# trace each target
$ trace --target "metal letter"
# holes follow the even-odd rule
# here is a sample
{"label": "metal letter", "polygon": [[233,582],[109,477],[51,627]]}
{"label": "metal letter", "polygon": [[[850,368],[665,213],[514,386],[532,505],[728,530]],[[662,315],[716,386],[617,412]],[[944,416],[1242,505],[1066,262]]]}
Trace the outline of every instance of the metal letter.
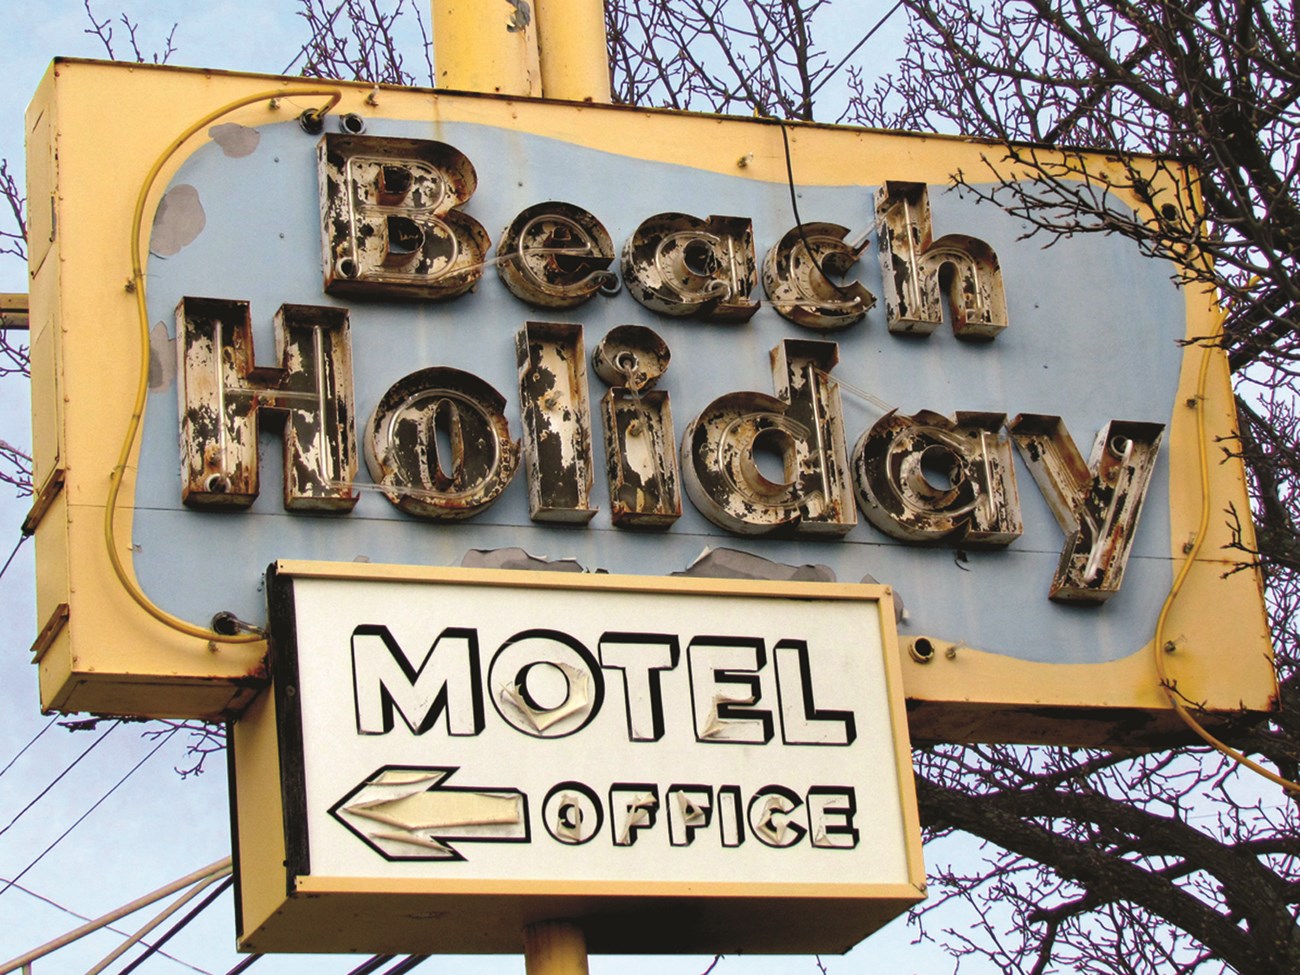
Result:
{"label": "metal letter", "polygon": [[488,683],[493,690],[492,701],[501,717],[516,730],[535,738],[560,738],[580,731],[596,717],[604,698],[604,681],[600,666],[593,655],[578,640],[560,631],[545,629],[531,629],[516,634],[501,645],[489,666]]}
{"label": "metal letter", "polygon": [[784,744],[842,746],[851,745],[856,739],[856,720],[852,711],[819,709],[815,702],[809,649],[805,640],[784,639],[778,642],[773,649],[783,739]]}
{"label": "metal letter", "polygon": [[709,827],[713,817],[713,788],[707,785],[674,784],[666,791],[665,804],[668,814],[670,845],[676,847],[692,845],[697,830]]}
{"label": "metal letter", "polygon": [[1007,418],[1001,413],[957,412],[955,422],[937,413],[922,411],[913,416],[891,412],[876,423],[860,438],[853,455],[854,490],[868,519],[888,536],[909,541],[947,541],[972,546],[1006,546],[1023,532],[1010,443],[1001,430]]}
{"label": "metal letter", "polygon": [[619,527],[660,529],[668,527],[682,515],[675,437],[668,392],[651,388],[666,370],[671,355],[668,347],[655,332],[642,326],[626,325],[614,327],[593,352],[593,365],[598,375],[611,386],[601,402],[612,523]]}
{"label": "metal letter", "polygon": [[676,635],[609,631],[601,635],[598,647],[601,665],[608,669],[621,671],[624,684],[627,728],[629,741],[659,741],[664,733],[664,712],[660,672],[674,669],[679,662],[680,646]]}
{"label": "metal letter", "polygon": [[603,809],[595,793],[586,785],[572,780],[554,786],[543,801],[542,812],[543,823],[550,836],[558,842],[568,845],[580,845],[588,842],[598,834],[603,824]]}
{"label": "metal letter", "polygon": [[442,631],[417,665],[382,624],[361,624],[352,631],[351,645],[357,733],[365,735],[387,734],[394,728],[394,708],[414,736],[428,732],[445,712],[446,733],[453,736],[475,736],[483,730],[484,722],[477,630],[450,626]]}
{"label": "metal letter", "polygon": [[607,270],[615,257],[614,247],[608,232],[596,217],[580,207],[560,202],[548,202],[532,206],[521,212],[503,233],[497,247],[498,271],[507,288],[520,299],[535,305],[554,308],[571,308],[586,302],[598,292],[615,293],[620,285],[617,273]]}
{"label": "metal letter", "polygon": [[710,216],[707,221],[682,213],[662,213],[645,220],[628,240],[622,254],[623,275],[632,296],[647,308],[676,317],[697,317],[710,321],[748,322],[760,305],[748,298],[757,281],[756,261],[751,220],[739,217]]}
{"label": "metal letter", "polygon": [[1060,417],[1022,413],[1010,426],[1015,443],[1067,539],[1048,596],[1057,601],[1100,604],[1118,592],[1148,487],[1157,459],[1164,426],[1154,422],[1112,421],[1097,436],[1090,461],[1086,466]]}
{"label": "metal letter", "polygon": [[804,327],[824,331],[844,328],[861,320],[877,301],[868,289],[856,281],[842,286],[829,281],[824,271],[841,277],[856,263],[861,252],[844,242],[849,229],[832,223],[809,223],[792,229],[767,252],[763,267],[764,291],[782,316]]}
{"label": "metal letter", "polygon": [[330,133],[318,145],[324,262],[324,288],[330,294],[442,299],[455,297],[471,289],[478,281],[492,242],[478,221],[457,209],[473,195],[478,181],[471,160],[451,146],[427,140],[353,136]]}
{"label": "metal letter", "polygon": [[927,185],[919,182],[886,181],[878,192],[876,202],[876,223],[889,331],[929,335],[943,320],[941,289],[947,288],[954,332],[958,339],[991,340],[1008,325],[1006,299],[997,255],[987,243],[967,235],[951,234],[934,241]]}
{"label": "metal letter", "polygon": [[[771,352],[777,398],[754,392],[730,393],[713,401],[688,427],[683,438],[686,490],[695,506],[716,525],[740,534],[782,533],[801,536],[844,535],[856,525],[838,385],[828,374],[839,358],[836,343],[788,339]],[[764,454],[769,471],[760,470],[759,458]]]}
{"label": "metal letter", "polygon": [[773,737],[773,719],[770,709],[755,707],[763,696],[759,674],[767,663],[766,650],[762,639],[721,636],[698,636],[688,644],[688,663],[696,739],[701,742],[720,743],[767,744]]}
{"label": "metal letter", "polygon": [[847,786],[814,786],[808,791],[806,803],[813,847],[833,849],[853,849],[859,844],[860,832],[853,824],[858,810],[855,789]]}
{"label": "metal letter", "polygon": [[659,804],[659,791],[657,786],[649,784],[614,783],[609,790],[609,804],[612,838],[615,846],[631,846],[635,844],[638,831],[652,828],[656,823]]}
{"label": "metal letter", "polygon": [[585,354],[581,324],[528,322],[516,335],[516,346],[525,462],[531,518],[536,521],[586,523],[597,513],[590,497],[593,474],[591,434]]}
{"label": "metal letter", "polygon": [[473,516],[494,502],[511,480],[518,466],[519,443],[512,440],[504,411],[505,400],[493,387],[470,373],[447,367],[433,367],[415,372],[397,381],[382,397],[370,421],[365,454],[371,476],[392,503],[408,514],[432,520],[457,520]]}
{"label": "metal letter", "polygon": [[793,791],[783,786],[769,785],[760,790],[751,798],[748,809],[749,823],[754,836],[767,846],[781,848],[796,845],[806,834],[808,830],[793,820],[793,814],[804,804]]}
{"label": "metal letter", "polygon": [[291,510],[350,511],[360,497],[353,490],[357,464],[353,411],[353,386],[348,312],[342,308],[283,305],[274,318],[279,368],[256,368],[248,302],[185,296],[177,308],[182,501],[190,507],[248,508],[258,496],[258,433],[261,414],[266,409],[284,417],[284,506]]}

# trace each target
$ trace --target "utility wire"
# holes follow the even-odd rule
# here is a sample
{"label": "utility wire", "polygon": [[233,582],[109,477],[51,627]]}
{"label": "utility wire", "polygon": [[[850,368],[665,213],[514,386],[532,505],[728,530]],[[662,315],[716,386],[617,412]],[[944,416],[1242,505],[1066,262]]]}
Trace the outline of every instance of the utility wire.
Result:
{"label": "utility wire", "polygon": [[175,733],[174,729],[167,736],[163,737],[153,749],[137,763],[53,842],[48,846],[17,875],[0,888],[0,897],[32,869],[67,836],[90,815],[166,744]]}
{"label": "utility wire", "polygon": [[163,934],[159,939],[148,946],[147,950],[119,972],[119,975],[130,975],[141,964],[154,954],[174,936],[217,899],[224,891],[230,887],[234,880],[233,876],[229,876],[222,882],[197,905]]}
{"label": "utility wire", "polygon": [[814,86],[807,96],[810,101],[825,84],[830,81],[847,62],[881,29],[903,4],[903,0],[899,0],[894,5],[866,34],[845,56],[839,63]]}
{"label": "utility wire", "polygon": [[[15,889],[72,917],[82,921],[89,922],[94,919],[69,908],[49,897],[15,882]],[[207,970],[200,968],[166,952],[160,952],[161,956],[200,975],[211,975]],[[130,937],[130,932],[109,923],[103,925],[101,930],[106,931],[125,938]]]}
{"label": "utility wire", "polygon": [[375,955],[365,962],[348,972],[347,975],[371,975],[380,967],[397,956],[389,954],[383,955]]}
{"label": "utility wire", "polygon": [[421,965],[428,959],[429,955],[411,955],[391,968],[386,971],[383,975],[405,975]]}
{"label": "utility wire", "polygon": [[18,813],[9,824],[0,829],[0,837],[14,826],[22,816],[50,791],[121,724],[120,719],[111,725],[75,759],[32,799]]}
{"label": "utility wire", "polygon": [[18,542],[0,570],[0,578],[1,580],[13,561],[22,545],[30,536],[26,535],[20,535]]}
{"label": "utility wire", "polygon": [[23,754],[39,740],[58,720],[58,715],[53,715],[37,734],[21,749],[14,756],[0,771],[0,776],[2,776],[21,758]]}
{"label": "utility wire", "polygon": [[264,956],[261,954],[253,954],[242,960],[229,970],[225,975],[240,975]]}

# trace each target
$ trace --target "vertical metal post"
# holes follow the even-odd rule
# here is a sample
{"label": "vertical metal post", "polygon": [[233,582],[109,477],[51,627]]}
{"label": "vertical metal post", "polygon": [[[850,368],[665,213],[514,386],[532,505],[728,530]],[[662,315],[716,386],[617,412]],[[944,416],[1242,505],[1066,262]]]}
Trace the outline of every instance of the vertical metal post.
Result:
{"label": "vertical metal post", "polygon": [[543,95],[548,98],[606,103],[612,101],[603,0],[534,0]]}
{"label": "vertical metal post", "polygon": [[581,928],[572,921],[545,921],[528,925],[523,931],[525,954],[526,975],[589,975],[585,939]]}
{"label": "vertical metal post", "polygon": [[540,97],[543,93],[533,6],[528,0],[432,0],[432,26],[436,82],[438,86],[457,90],[504,94],[525,97]]}

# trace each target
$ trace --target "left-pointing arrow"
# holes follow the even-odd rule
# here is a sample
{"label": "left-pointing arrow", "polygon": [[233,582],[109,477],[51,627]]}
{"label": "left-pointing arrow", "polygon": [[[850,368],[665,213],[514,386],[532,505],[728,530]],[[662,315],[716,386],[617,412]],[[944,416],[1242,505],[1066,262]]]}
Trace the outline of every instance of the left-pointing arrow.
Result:
{"label": "left-pointing arrow", "polygon": [[430,767],[384,766],[330,808],[331,815],[385,859],[458,861],[466,859],[450,842],[527,842],[530,836],[527,797],[517,789],[450,787],[445,784],[459,767]]}

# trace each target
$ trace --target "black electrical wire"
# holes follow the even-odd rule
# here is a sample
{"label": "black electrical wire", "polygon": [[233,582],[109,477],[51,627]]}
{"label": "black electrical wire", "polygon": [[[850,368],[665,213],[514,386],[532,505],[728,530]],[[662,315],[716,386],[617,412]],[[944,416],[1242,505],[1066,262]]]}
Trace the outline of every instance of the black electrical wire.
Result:
{"label": "black electrical wire", "polygon": [[227,975],[240,975],[263,957],[265,957],[261,954],[252,954],[238,963],[225,974]]}
{"label": "black electrical wire", "polygon": [[160,740],[156,746],[136,764],[87,810],[83,813],[52,843],[48,846],[16,876],[8,881],[0,891],[1,896],[32,869],[68,835],[87,818],[120,787],[168,741],[176,731],[172,731]]}
{"label": "black electrical wire", "polygon": [[814,252],[807,236],[806,229],[799,213],[789,140],[785,124],[778,119],[777,123],[782,135],[787,175],[787,182],[793,214],[801,242],[808,258],[825,280],[841,296],[848,294],[848,289],[835,282],[827,272],[823,263]]}
{"label": "black electrical wire", "polygon": [[357,967],[346,974],[348,975],[371,975],[380,967],[397,957],[388,953],[383,955],[375,955]]}
{"label": "black electrical wire", "polygon": [[808,96],[809,102],[826,83],[832,79],[835,75],[884,25],[903,4],[903,0],[899,0],[894,5],[866,34],[844,57],[838,64],[813,87]]}
{"label": "black electrical wire", "polygon": [[163,934],[158,940],[147,946],[145,951],[119,972],[119,975],[130,975],[141,964],[153,955],[174,936],[217,899],[233,882],[233,876],[228,876],[197,905]]}
{"label": "black electrical wire", "polygon": [[1,580],[13,561],[22,545],[30,536],[21,534],[17,543],[8,558],[5,562],[3,567],[0,567],[0,578]]}
{"label": "black electrical wire", "polygon": [[17,762],[19,758],[43,736],[58,720],[58,715],[53,715],[37,734],[21,749],[14,756],[0,771],[0,776],[2,776]]}
{"label": "black electrical wire", "polygon": [[383,975],[405,975],[413,970],[422,964],[428,959],[429,955],[411,955],[393,967],[387,970]]}
{"label": "black electrical wire", "polygon": [[[9,824],[0,829],[0,837],[16,824],[21,817],[46,795],[69,773],[122,723],[116,720],[76,758],[16,814]],[[40,734],[51,725],[47,724]]]}

